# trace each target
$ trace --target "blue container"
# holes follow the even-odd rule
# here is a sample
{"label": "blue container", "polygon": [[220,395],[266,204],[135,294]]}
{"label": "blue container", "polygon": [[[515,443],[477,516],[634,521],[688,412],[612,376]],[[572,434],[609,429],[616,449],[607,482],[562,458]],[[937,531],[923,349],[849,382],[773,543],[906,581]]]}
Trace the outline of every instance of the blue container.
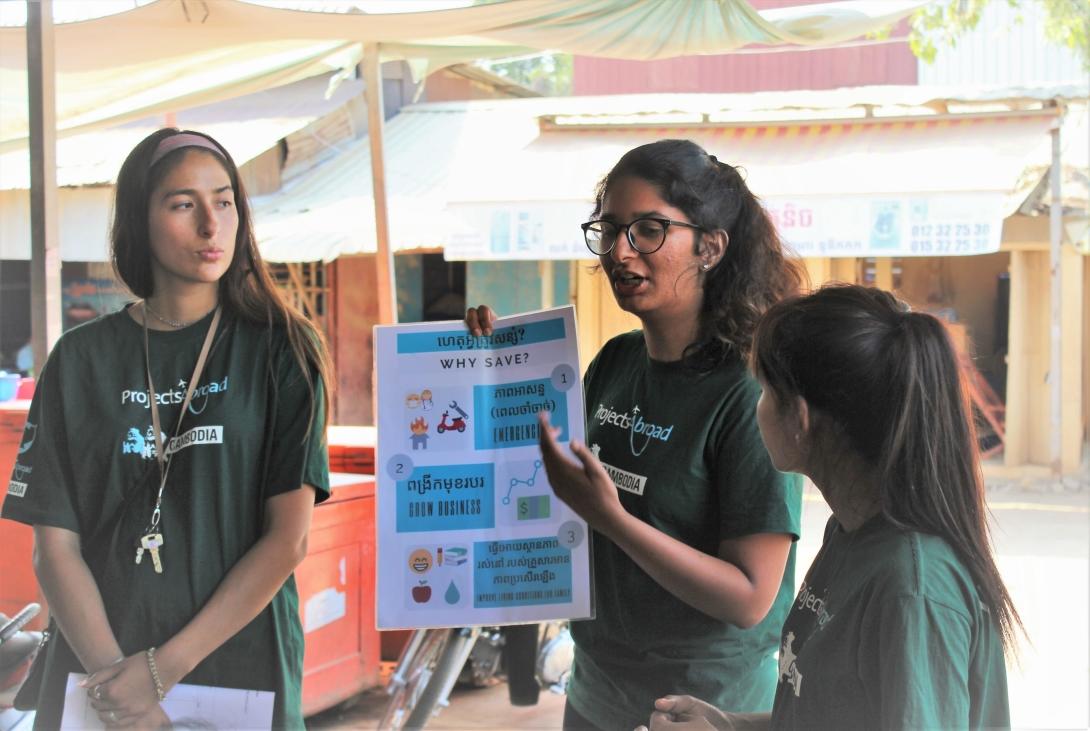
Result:
{"label": "blue container", "polygon": [[17,391],[18,385],[21,379],[20,374],[9,374],[4,371],[0,371],[0,401],[6,401],[14,399]]}

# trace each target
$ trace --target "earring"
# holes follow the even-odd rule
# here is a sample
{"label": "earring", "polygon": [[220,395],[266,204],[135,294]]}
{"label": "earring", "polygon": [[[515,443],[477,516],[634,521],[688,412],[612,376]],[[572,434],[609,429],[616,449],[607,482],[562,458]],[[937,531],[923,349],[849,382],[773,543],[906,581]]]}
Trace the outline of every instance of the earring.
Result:
{"label": "earring", "polygon": [[705,262],[706,263],[703,263],[701,267],[702,271],[707,271],[709,270],[711,265],[709,263]]}

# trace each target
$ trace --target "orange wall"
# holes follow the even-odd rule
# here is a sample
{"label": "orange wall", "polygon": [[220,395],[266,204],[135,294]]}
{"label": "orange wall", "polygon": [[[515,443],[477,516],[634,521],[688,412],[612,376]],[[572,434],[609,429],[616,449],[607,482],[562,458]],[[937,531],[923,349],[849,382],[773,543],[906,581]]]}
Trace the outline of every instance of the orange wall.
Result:
{"label": "orange wall", "polygon": [[334,301],[332,348],[336,370],[337,390],[333,423],[340,425],[370,425],[374,424],[372,394],[373,356],[373,327],[378,318],[378,307],[374,284],[376,280],[374,255],[339,257],[332,266],[334,274],[332,290]]}
{"label": "orange wall", "polygon": [[967,326],[973,347],[973,354],[981,370],[1002,369],[1002,354],[996,352],[996,312],[998,300],[998,281],[1000,274],[1009,270],[1010,254],[1003,252],[993,254],[968,257],[941,257],[905,258],[901,260],[902,272],[898,293],[914,307],[923,310],[950,308],[956,313],[957,320]]}

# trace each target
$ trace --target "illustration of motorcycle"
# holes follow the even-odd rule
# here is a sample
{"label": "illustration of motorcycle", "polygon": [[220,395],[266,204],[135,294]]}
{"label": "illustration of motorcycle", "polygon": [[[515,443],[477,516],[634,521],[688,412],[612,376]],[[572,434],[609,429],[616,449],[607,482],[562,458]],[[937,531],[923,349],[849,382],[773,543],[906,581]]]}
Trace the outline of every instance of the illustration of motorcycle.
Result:
{"label": "illustration of motorcycle", "polygon": [[455,416],[452,420],[448,421],[449,411],[445,410],[442,414],[440,423],[436,427],[437,431],[441,434],[447,431],[451,431],[464,432],[466,428],[466,422],[468,419],[468,415],[458,404],[456,400],[449,403],[449,408],[457,412],[458,416]]}

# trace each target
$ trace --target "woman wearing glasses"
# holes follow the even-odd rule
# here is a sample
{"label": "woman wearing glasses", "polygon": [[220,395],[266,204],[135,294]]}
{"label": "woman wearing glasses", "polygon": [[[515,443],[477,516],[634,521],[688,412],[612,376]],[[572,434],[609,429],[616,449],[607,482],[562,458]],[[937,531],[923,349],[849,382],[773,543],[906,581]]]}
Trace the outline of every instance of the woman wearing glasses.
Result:
{"label": "woman wearing glasses", "polygon": [[[768,711],[776,684],[778,635],[793,596],[794,544],[799,528],[800,494],[797,479],[776,471],[763,447],[754,413],[760,390],[744,364],[758,317],[772,304],[797,290],[801,276],[796,264],[789,260],[770,220],[737,171],[687,140],[662,140],[627,152],[597,187],[593,220],[583,225],[588,247],[597,255],[620,307],[641,319],[642,329],[611,339],[592,362],[585,377],[589,445],[570,444],[577,461],[562,453],[550,429],[541,429],[543,457],[553,490],[594,528],[596,620],[573,623],[576,655],[564,718],[565,729],[630,729],[646,720],[656,698],[682,689],[726,707]],[[486,305],[467,311],[467,325],[474,334],[489,334],[495,316]]]}

